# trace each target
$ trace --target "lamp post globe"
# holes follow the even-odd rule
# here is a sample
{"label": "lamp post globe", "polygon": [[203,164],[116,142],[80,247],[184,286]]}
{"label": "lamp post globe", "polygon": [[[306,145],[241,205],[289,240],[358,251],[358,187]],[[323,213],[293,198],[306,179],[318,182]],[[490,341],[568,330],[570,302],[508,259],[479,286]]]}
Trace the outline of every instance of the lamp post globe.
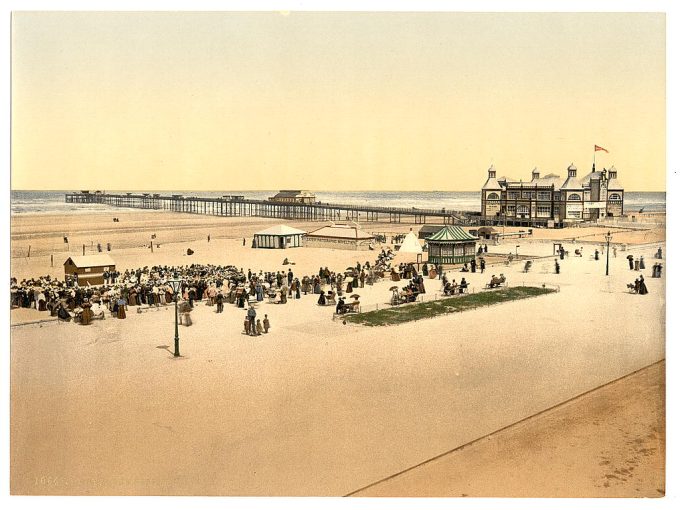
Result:
{"label": "lamp post globe", "polygon": [[181,282],[176,273],[173,278],[169,280],[171,286],[173,291],[173,295],[175,306],[175,326],[174,349],[174,357],[180,357],[179,346],[178,321],[178,298],[181,287]]}

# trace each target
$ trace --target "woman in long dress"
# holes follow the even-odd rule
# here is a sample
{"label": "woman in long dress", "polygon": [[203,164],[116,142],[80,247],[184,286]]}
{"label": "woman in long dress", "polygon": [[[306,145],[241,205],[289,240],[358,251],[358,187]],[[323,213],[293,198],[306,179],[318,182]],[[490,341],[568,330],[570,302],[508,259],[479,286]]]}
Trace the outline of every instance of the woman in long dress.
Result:
{"label": "woman in long dress", "polygon": [[125,319],[126,315],[125,311],[126,305],[125,298],[124,300],[122,297],[118,299],[117,304],[118,305],[117,310],[117,318],[120,319]]}
{"label": "woman in long dress", "polygon": [[639,285],[638,294],[645,295],[643,294],[648,294],[648,290],[644,281],[644,276],[640,275]]}
{"label": "woman in long dress", "polygon": [[81,314],[81,325],[90,325],[93,315],[91,308],[92,304],[87,300],[82,303],[83,310]]}

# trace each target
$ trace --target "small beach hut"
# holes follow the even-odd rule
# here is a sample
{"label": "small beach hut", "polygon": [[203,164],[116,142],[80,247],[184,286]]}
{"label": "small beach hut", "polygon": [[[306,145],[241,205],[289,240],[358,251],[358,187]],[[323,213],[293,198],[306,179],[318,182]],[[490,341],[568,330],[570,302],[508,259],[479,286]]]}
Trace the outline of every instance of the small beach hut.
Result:
{"label": "small beach hut", "polygon": [[488,240],[492,239],[496,237],[498,233],[496,229],[491,226],[482,226],[475,231],[471,231],[471,235],[477,235],[480,239],[484,239]]}
{"label": "small beach hut", "polygon": [[115,270],[115,261],[107,254],[95,254],[97,255],[77,256],[70,256],[64,263],[64,271],[65,275],[77,275],[79,285],[84,285],[88,284],[95,285],[100,285],[104,283],[103,273],[106,271],[110,272]]}
{"label": "small beach hut", "polygon": [[424,224],[420,229],[418,235],[418,239],[426,239],[437,232],[442,229],[446,225],[440,225]]}
{"label": "small beach hut", "polygon": [[374,236],[360,229],[358,225],[354,224],[332,224],[321,228],[307,234],[305,244],[308,247],[319,247],[337,249],[360,250],[369,250],[373,244]]}
{"label": "small beach hut", "polygon": [[261,231],[254,234],[254,243],[256,248],[265,248],[282,249],[303,246],[303,237],[307,232],[284,225],[279,225]]}
{"label": "small beach hut", "polygon": [[475,258],[477,237],[473,236],[465,230],[457,226],[446,226],[433,235],[427,238],[428,248],[428,262],[438,265],[461,264],[469,262]]}
{"label": "small beach hut", "polygon": [[418,254],[423,252],[422,248],[415,234],[411,230],[405,237],[398,251],[399,253],[403,253]]}

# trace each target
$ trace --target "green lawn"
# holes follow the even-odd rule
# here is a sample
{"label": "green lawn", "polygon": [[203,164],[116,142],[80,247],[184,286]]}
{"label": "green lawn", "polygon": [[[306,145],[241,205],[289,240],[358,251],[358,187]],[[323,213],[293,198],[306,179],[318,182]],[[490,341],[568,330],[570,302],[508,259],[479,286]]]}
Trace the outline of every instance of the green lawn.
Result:
{"label": "green lawn", "polygon": [[494,304],[533,297],[551,293],[556,290],[547,288],[518,286],[504,288],[456,297],[451,297],[440,300],[413,304],[345,316],[348,322],[369,326],[382,326],[403,323],[455,312],[460,312]]}

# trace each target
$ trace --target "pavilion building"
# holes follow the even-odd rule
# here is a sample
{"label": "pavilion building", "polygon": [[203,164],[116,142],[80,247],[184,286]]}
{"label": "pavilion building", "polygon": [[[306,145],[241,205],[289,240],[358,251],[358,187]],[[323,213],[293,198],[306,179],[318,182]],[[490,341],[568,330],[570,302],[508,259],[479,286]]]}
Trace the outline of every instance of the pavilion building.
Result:
{"label": "pavilion building", "polygon": [[541,177],[537,168],[533,170],[531,180],[526,182],[496,176],[496,170],[493,165],[488,169],[488,179],[482,188],[481,201],[481,225],[503,225],[537,227],[563,227],[586,221],[596,221],[610,217],[619,217],[623,215],[624,190],[617,177],[617,170],[613,166],[608,170],[596,171],[594,164],[591,172],[582,178],[577,178],[577,169],[573,164],[568,167],[566,180],[555,174],[551,173]]}
{"label": "pavilion building", "polygon": [[461,227],[448,225],[443,228],[433,235],[427,238],[428,262],[437,265],[442,265],[463,264],[474,259],[476,255],[476,243],[478,238],[472,235]]}
{"label": "pavilion building", "polygon": [[277,194],[269,198],[269,201],[283,203],[298,203],[311,204],[316,202],[315,194],[309,191],[303,190],[280,190]]}

